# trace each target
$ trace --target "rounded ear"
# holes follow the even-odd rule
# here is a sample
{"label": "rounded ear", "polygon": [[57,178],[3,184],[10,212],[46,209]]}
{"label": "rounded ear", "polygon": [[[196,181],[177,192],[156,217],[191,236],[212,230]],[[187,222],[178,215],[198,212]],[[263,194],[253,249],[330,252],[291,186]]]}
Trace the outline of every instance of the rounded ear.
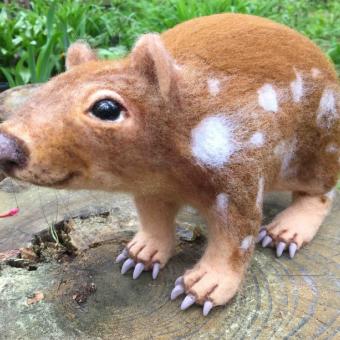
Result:
{"label": "rounded ear", "polygon": [[176,74],[175,61],[166,49],[159,35],[157,34],[144,34],[137,42],[130,55],[132,65],[140,75],[146,78],[152,84],[158,87],[163,99],[168,100],[171,94],[171,91],[176,83]]}
{"label": "rounded ear", "polygon": [[92,50],[90,46],[84,41],[78,41],[72,44],[71,44],[67,51],[66,60],[66,69],[68,70],[75,66],[79,65],[83,63],[98,59],[98,58],[94,50]]}

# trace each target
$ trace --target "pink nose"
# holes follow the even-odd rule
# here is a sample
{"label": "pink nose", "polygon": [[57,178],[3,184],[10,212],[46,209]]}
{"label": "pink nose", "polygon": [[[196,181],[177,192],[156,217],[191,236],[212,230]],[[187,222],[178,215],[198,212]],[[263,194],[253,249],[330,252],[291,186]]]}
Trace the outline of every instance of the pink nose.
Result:
{"label": "pink nose", "polygon": [[0,132],[0,169],[4,170],[7,173],[9,173],[15,168],[24,166],[27,160],[27,157],[23,149],[14,138],[4,134]]}

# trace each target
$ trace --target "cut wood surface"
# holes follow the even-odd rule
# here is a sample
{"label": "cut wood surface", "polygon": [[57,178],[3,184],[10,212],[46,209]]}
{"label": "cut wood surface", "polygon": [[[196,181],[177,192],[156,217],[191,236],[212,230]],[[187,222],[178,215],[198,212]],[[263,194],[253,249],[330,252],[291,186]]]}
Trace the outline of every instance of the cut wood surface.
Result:
{"label": "cut wood surface", "polygon": [[[82,247],[77,257],[70,262],[40,264],[37,271],[2,266],[0,273],[0,338],[19,339],[23,338],[50,339],[154,339],[196,338],[219,339],[270,339],[274,338],[329,339],[339,337],[339,318],[340,254],[339,250],[340,228],[340,203],[337,199],[332,212],[311,244],[304,247],[292,261],[286,255],[277,260],[272,249],[263,249],[258,246],[246,280],[240,293],[227,306],[214,309],[207,317],[203,317],[201,308],[194,306],[182,313],[179,308],[181,299],[171,302],[169,296],[175,279],[201,256],[205,242],[204,237],[191,242],[179,241],[176,255],[156,281],[152,281],[150,273],[143,273],[140,279],[133,281],[131,273],[121,276],[119,265],[114,263],[114,258],[136,229],[137,217],[129,196],[82,192],[69,192],[27,187],[16,193],[21,211],[18,216],[0,221],[0,251],[22,247],[38,232],[54,221],[62,220],[64,216],[88,216],[90,212],[111,211],[105,219],[93,219],[88,225],[85,219],[75,228],[73,241]],[[287,195],[273,194],[266,199],[265,213],[267,221],[290,202]],[[178,220],[178,225],[202,227],[203,223],[193,210],[184,210]],[[12,206],[14,199],[8,185],[0,193],[0,211],[6,210]],[[44,300],[27,306],[26,300],[37,292],[43,294]]]}

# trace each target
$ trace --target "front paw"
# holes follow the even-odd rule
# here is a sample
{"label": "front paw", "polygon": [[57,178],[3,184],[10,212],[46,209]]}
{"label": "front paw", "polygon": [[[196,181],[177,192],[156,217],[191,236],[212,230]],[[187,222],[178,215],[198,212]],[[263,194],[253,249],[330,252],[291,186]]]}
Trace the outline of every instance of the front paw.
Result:
{"label": "front paw", "polygon": [[133,275],[133,279],[137,279],[143,271],[152,270],[152,278],[156,279],[161,268],[165,266],[169,259],[173,255],[175,240],[171,237],[162,237],[150,235],[143,232],[138,232],[123,251],[116,259],[117,263],[125,261],[124,262],[121,269],[121,273],[124,274],[134,267]]}
{"label": "front paw", "polygon": [[185,310],[195,303],[198,304],[203,305],[203,315],[207,316],[214,306],[223,305],[225,304],[235,295],[239,288],[244,274],[238,273],[230,269],[227,264],[222,264],[218,265],[201,261],[203,262],[197,264],[193,269],[186,271],[184,275],[178,278],[175,283],[175,286],[171,293],[171,300],[175,299],[179,296],[185,293],[186,295],[181,304],[180,309]]}

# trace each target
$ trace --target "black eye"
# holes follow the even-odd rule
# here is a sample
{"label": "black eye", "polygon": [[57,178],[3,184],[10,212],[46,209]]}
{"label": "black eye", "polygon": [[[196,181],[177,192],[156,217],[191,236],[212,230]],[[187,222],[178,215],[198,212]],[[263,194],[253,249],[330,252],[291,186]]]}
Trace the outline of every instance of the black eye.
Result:
{"label": "black eye", "polygon": [[116,121],[117,119],[121,118],[125,111],[122,105],[116,101],[111,99],[104,99],[99,101],[98,101],[93,105],[91,110],[90,112],[96,117],[102,120],[112,121]]}

